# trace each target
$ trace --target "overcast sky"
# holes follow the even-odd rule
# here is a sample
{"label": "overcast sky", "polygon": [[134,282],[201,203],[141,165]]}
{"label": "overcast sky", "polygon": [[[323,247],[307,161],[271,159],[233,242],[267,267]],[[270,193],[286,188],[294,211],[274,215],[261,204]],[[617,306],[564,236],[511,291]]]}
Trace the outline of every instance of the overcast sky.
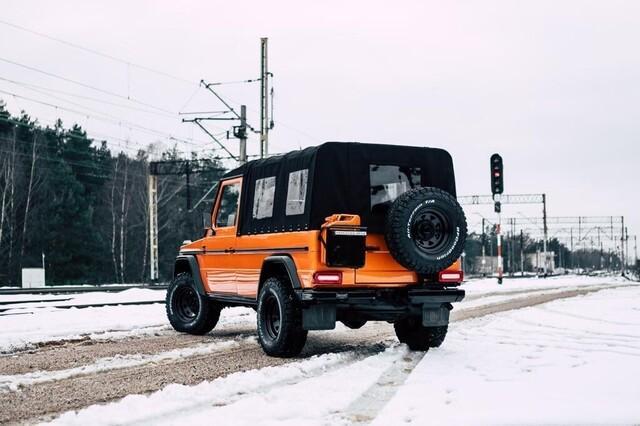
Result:
{"label": "overcast sky", "polygon": [[[3,0],[0,19],[183,78],[194,83],[167,78],[0,24],[0,57],[138,100],[134,103],[0,61],[0,77],[22,83],[17,85],[0,79],[0,90],[84,112],[69,112],[0,93],[14,113],[23,108],[46,124],[60,115],[67,125],[77,121],[92,133],[131,140],[129,148],[159,140],[172,145],[165,135],[150,133],[141,126],[195,141],[181,149],[215,148],[197,128],[180,122],[177,111],[221,110],[221,106],[212,95],[196,88],[198,80],[225,81],[259,77],[259,37],[269,37],[269,66],[274,75],[276,127],[271,134],[270,152],[282,152],[331,140],[359,141],[443,147],[454,156],[459,194],[489,194],[489,155],[499,151],[505,160],[505,193],[547,193],[549,216],[625,215],[630,234],[640,233],[639,197],[640,135],[640,1],[360,1],[286,2],[52,1]],[[219,86],[219,93],[236,105],[247,103],[250,122],[258,126],[258,84]],[[160,115],[26,87],[26,83],[149,110],[145,103],[175,114]],[[133,123],[137,127],[105,121],[105,115]],[[527,207],[505,206],[505,214],[514,215]],[[250,154],[259,151],[256,137],[250,143]],[[226,124],[222,121],[213,132],[224,131]],[[228,146],[237,153],[237,143],[229,140]],[[537,214],[539,209],[529,207],[525,214]],[[121,140],[113,148],[125,148]]]}

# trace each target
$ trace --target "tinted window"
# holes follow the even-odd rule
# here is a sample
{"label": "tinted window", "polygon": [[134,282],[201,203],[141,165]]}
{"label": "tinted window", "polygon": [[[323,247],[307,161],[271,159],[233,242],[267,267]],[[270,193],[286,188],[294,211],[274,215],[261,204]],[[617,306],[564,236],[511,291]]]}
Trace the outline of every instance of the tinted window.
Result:
{"label": "tinted window", "polygon": [[270,218],[273,214],[273,208],[275,192],[276,178],[274,176],[256,180],[253,204],[253,218],[256,219]]}
{"label": "tinted window", "polygon": [[308,169],[298,170],[289,174],[286,207],[285,213],[287,216],[296,215],[304,213],[307,188],[308,173]]}
{"label": "tinted window", "polygon": [[421,186],[421,169],[417,167],[408,167],[388,165],[370,165],[370,199],[372,212],[385,211],[392,202],[400,195],[410,189]]}
{"label": "tinted window", "polygon": [[222,188],[222,195],[215,223],[217,227],[223,227],[234,226],[237,212],[240,190],[240,183],[236,183],[234,184],[227,185]]}

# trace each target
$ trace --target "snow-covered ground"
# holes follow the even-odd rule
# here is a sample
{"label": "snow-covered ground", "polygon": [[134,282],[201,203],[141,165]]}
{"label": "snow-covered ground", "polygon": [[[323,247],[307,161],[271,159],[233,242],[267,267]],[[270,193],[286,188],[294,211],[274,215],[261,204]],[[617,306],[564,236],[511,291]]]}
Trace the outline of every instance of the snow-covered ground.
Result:
{"label": "snow-covered ground", "polygon": [[622,424],[636,424],[640,419],[640,307],[640,287],[600,291],[586,296],[555,301],[547,304],[493,315],[452,325],[447,341],[441,348],[429,352],[395,396],[379,415],[375,424],[384,425],[409,420],[413,423],[508,424],[520,423],[539,424]]}
{"label": "snow-covered ground", "polygon": [[[66,305],[131,302],[140,301],[164,301],[165,294],[164,290],[130,289],[118,293],[98,292],[64,296],[68,301],[61,302],[29,303],[22,303],[18,305],[4,305],[3,308],[14,306],[16,309],[3,312],[3,314],[18,314],[0,316],[0,354],[24,348],[36,344],[62,340],[71,340],[83,338],[98,339],[114,339],[140,335],[152,335],[170,328],[166,316],[164,304],[140,305],[128,305],[97,307],[59,309],[50,305]],[[221,318],[221,324],[237,321],[244,321],[254,310],[243,308],[225,309]],[[0,295],[0,301],[14,301],[14,295]]]}
{"label": "snow-covered ground", "polygon": [[[607,289],[591,294],[453,323],[444,346],[429,351],[412,371],[412,355],[405,346],[391,343],[383,353],[368,356],[351,352],[322,355],[283,366],[237,373],[195,386],[172,385],[149,395],[130,395],[119,401],[64,414],[55,421],[60,424],[182,424],[187,422],[232,424],[349,424],[372,419],[360,417],[356,408],[371,404],[375,424],[528,423],[638,423],[640,419],[640,319],[640,286]],[[585,286],[616,282],[609,278],[599,280],[571,279],[567,282],[557,278],[554,285]],[[372,389],[392,389],[390,401],[380,407]],[[494,293],[496,289],[491,282],[466,284],[476,292]],[[409,373],[406,383],[386,374],[391,370]],[[555,286],[542,282],[549,290]]]}
{"label": "snow-covered ground", "polygon": [[[0,353],[4,353],[39,343],[61,340],[85,338],[113,338],[152,334],[169,329],[163,305],[137,305],[58,309],[52,306],[104,303],[116,303],[146,300],[164,300],[164,290],[130,289],[118,293],[102,292],[57,296],[72,300],[40,303],[23,303],[15,305],[3,305],[3,309],[15,307],[2,314],[20,313],[17,315],[0,315]],[[502,300],[507,296],[530,290],[551,291],[563,288],[629,283],[621,277],[598,277],[565,276],[544,279],[540,278],[529,278],[505,280],[503,285],[498,285],[495,279],[470,280],[462,286],[467,293],[467,297],[462,303],[456,304],[456,309]],[[254,320],[253,311],[249,309],[236,308],[223,311],[221,322],[230,321]],[[0,295],[0,302],[18,300],[15,295]],[[52,296],[41,296],[48,299]]]}

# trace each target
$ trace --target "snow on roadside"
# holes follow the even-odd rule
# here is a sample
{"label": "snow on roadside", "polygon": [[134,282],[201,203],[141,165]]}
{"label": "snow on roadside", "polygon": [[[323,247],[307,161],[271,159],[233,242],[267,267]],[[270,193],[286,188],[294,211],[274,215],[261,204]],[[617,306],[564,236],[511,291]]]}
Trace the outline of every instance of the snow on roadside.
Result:
{"label": "snow on roadside", "polygon": [[406,383],[378,416],[374,424],[383,425],[410,422],[414,424],[530,424],[637,423],[640,418],[640,383],[636,380],[640,375],[640,309],[636,301],[640,299],[640,286],[602,291],[582,296],[452,324],[445,344],[440,348],[431,350],[409,377]]}
{"label": "snow on roadside", "polygon": [[[45,308],[86,304],[115,303],[125,303],[147,301],[153,301],[164,302],[166,293],[166,290],[159,290],[134,288],[117,292],[94,292],[78,294],[54,295],[0,295],[0,301],[20,301],[20,303],[2,305],[3,309],[19,308],[23,310],[29,308]],[[25,296],[29,297],[21,300],[15,298],[18,296]],[[51,300],[46,302],[37,302],[38,299]],[[26,300],[32,300],[32,302],[26,302]],[[56,302],[51,299],[58,299]]]}
{"label": "snow on roadside", "polygon": [[390,364],[402,358],[407,351],[404,347],[395,346],[382,353],[359,360],[356,352],[323,354],[298,362],[276,367],[270,367],[238,373],[194,386],[170,385],[160,391],[147,395],[130,395],[117,402],[104,405],[95,405],[76,412],[69,412],[54,420],[53,424],[72,425],[97,424],[190,424],[235,424],[239,425],[272,424],[290,424],[295,425],[321,423],[317,420],[331,415],[338,409],[345,408],[372,384]]}
{"label": "snow on roadside", "polygon": [[544,278],[540,277],[512,278],[505,278],[502,284],[498,284],[496,278],[492,278],[472,279],[463,283],[461,288],[465,290],[467,297],[472,298],[478,295],[483,295],[490,293],[508,294],[508,293],[532,290],[542,290],[558,288],[566,289],[576,287],[600,285],[630,284],[628,280],[620,276],[594,276],[572,275],[563,275]]}
{"label": "snow on roadside", "polygon": [[[0,354],[25,349],[37,344],[66,340],[73,340],[85,338],[104,340],[156,334],[170,329],[163,304],[138,305],[59,309],[50,308],[39,310],[33,314],[22,315],[0,316]],[[255,314],[253,310],[248,308],[231,308],[223,310],[220,321],[220,325],[239,323],[249,321],[255,321]]]}
{"label": "snow on roadside", "polygon": [[[182,359],[180,358],[209,354],[229,349],[238,345],[240,341],[230,340],[171,350],[154,354],[135,354],[119,355],[97,359],[93,363],[69,369],[48,371],[38,371],[15,375],[0,375],[0,392],[17,391],[20,387],[98,373],[118,369],[137,367],[152,363],[157,363]],[[242,340],[256,340],[253,337]]]}

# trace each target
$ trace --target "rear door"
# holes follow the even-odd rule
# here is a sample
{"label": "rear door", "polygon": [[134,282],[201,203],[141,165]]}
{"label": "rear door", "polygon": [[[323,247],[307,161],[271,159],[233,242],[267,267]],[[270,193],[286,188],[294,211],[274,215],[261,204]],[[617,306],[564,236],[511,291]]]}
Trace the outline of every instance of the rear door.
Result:
{"label": "rear door", "polygon": [[232,295],[237,295],[236,269],[234,253],[236,245],[236,233],[238,218],[238,210],[241,193],[241,178],[222,181],[214,209],[212,225],[215,234],[205,239],[205,247],[203,247],[203,253],[200,257],[200,265],[203,270],[205,286],[209,292]]}
{"label": "rear door", "polygon": [[[420,187],[422,171],[420,167],[405,166],[385,164],[369,164],[369,173],[370,189],[369,193],[370,203],[370,220],[376,223],[375,228],[382,228],[389,208],[398,196],[413,188]],[[396,262],[388,250],[382,234],[370,233],[367,237],[366,243],[367,247],[365,266],[356,270],[356,284],[373,285],[406,284],[416,282],[416,273],[408,270]]]}

